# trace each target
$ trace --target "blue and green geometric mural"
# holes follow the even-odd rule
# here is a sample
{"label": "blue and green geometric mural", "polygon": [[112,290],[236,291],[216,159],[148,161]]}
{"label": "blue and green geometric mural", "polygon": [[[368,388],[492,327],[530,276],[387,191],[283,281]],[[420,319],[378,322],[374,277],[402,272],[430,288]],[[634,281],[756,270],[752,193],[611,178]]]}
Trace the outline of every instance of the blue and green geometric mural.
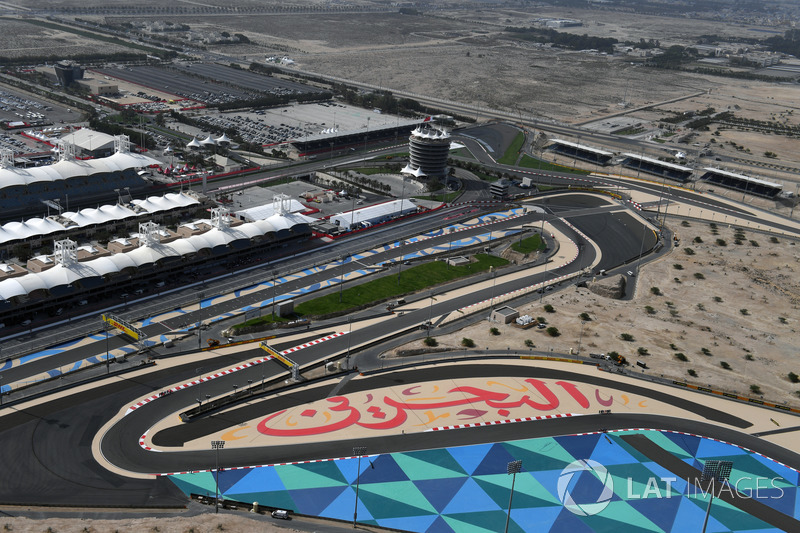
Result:
{"label": "blue and green geometric mural", "polygon": [[[619,437],[631,432],[554,437],[362,457],[359,484],[358,522],[422,533],[503,531],[507,514],[512,477],[505,472],[508,462],[522,460],[522,472],[516,475],[509,532],[682,532],[697,528],[703,522],[709,497],[648,459]],[[353,517],[358,459],[349,459],[224,471],[219,476],[220,492],[229,499],[288,509],[298,513],[351,521]],[[700,469],[707,459],[733,460],[734,468],[730,478],[740,493],[750,491],[753,497],[781,513],[800,519],[800,497],[798,472],[759,455],[725,443],[677,433],[648,431],[641,433],[683,461]],[[707,532],[776,532],[780,531],[715,497]],[[214,495],[215,481],[213,472],[172,475],[171,480],[186,493]]]}

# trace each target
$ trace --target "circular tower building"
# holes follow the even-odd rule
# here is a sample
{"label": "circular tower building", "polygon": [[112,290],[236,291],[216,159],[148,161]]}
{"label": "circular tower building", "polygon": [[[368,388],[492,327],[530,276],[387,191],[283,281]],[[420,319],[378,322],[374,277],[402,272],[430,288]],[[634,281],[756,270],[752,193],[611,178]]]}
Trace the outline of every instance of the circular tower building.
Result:
{"label": "circular tower building", "polygon": [[450,147],[450,133],[444,129],[430,124],[425,124],[417,127],[411,134],[409,139],[410,157],[409,164],[401,171],[418,177],[422,175],[439,178],[447,176],[447,163]]}

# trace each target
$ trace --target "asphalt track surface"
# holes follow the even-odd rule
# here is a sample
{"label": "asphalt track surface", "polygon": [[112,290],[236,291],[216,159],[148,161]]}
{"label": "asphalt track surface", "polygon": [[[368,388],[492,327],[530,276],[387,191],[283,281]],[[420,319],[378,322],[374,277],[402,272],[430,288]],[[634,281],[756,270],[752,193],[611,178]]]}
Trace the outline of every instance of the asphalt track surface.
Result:
{"label": "asphalt track surface", "polygon": [[[574,218],[575,226],[597,234],[599,247],[613,250],[610,262],[619,257],[624,258],[623,262],[637,256],[641,249],[641,239],[626,234],[630,228],[618,220],[619,214],[606,215],[594,214]],[[260,291],[216,304],[193,312],[187,313],[141,328],[147,337],[161,335],[242,307],[271,299],[273,295],[271,287]],[[3,373],[5,383],[22,380],[56,368],[67,366],[76,361],[106,353],[105,342],[99,341],[11,368]],[[517,218],[501,220],[492,224],[459,232],[457,238],[461,239],[476,235],[526,224],[536,225],[542,218],[541,213],[530,213]],[[326,270],[278,285],[278,295],[340,276],[343,270],[337,266]],[[550,279],[579,270],[594,261],[594,249],[590,246],[581,246],[581,254],[578,260],[569,266],[548,271],[544,276]],[[425,309],[428,315],[439,316],[476,302],[474,294],[469,296],[444,302]],[[393,324],[380,333],[382,337],[391,329],[406,330],[427,319],[426,313],[418,311],[394,319]],[[408,254],[437,245],[446,245],[452,237],[448,234],[401,246],[402,254]],[[494,289],[483,291],[483,299],[526,287],[537,281],[522,279],[506,283],[499,282]],[[393,259],[401,252],[398,247],[388,251],[370,256],[368,262],[373,264]],[[585,241],[571,229],[551,217],[546,217],[575,242],[580,244]],[[130,344],[124,337],[114,336],[109,339],[109,350]],[[345,261],[345,272],[363,268],[361,264],[351,262],[348,257]],[[346,340],[336,339],[329,342],[340,348]],[[357,344],[363,334],[353,334],[360,338],[353,338],[352,343]],[[601,213],[606,209],[599,205],[596,212]],[[604,229],[600,232],[595,231],[599,223]],[[352,286],[345,280],[345,287]]]}
{"label": "asphalt track surface", "polygon": [[[0,466],[6,474],[0,478],[0,494],[4,503],[31,504],[46,502],[83,507],[102,505],[153,507],[183,505],[185,498],[167,479],[132,479],[105,470],[91,455],[90,443],[102,426],[119,410],[138,398],[215,371],[264,354],[255,349],[166,370],[155,369],[140,379],[120,379],[85,392],[78,393],[0,418],[0,439],[10,445],[0,457]],[[384,452],[441,447],[446,442],[464,444],[596,431],[599,426],[609,429],[635,427],[673,430],[708,435],[748,447],[790,465],[800,465],[800,457],[777,446],[739,432],[717,427],[717,421],[743,427],[737,417],[696,404],[687,406],[709,419],[709,423],[643,415],[597,415],[483,427],[457,431],[408,434],[401,438],[376,438],[365,445]],[[189,409],[199,394],[227,394],[235,383],[241,387],[249,378],[256,382],[265,375],[274,376],[284,372],[277,364],[265,363],[204,383],[202,389],[192,388],[173,393],[130,413],[103,437],[102,452],[113,464],[139,472],[164,472],[208,468],[214,459],[211,450],[164,453],[147,452],[138,445],[139,438],[163,413]],[[606,250],[622,246],[618,257],[636,257],[641,249],[641,235],[631,231],[627,218],[607,216],[602,206],[552,201],[552,208],[570,212],[569,220]],[[372,327],[353,331],[351,340],[341,337],[294,353],[298,363],[320,360],[332,352],[343,351],[348,341],[355,346],[384,334],[407,330],[426,320],[429,313],[439,316],[457,307],[490,297],[488,290],[435,305],[390,318]],[[354,442],[340,441],[308,445],[226,450],[221,459],[224,466],[263,464],[290,460],[349,456]],[[213,415],[182,426],[187,435],[203,436],[220,427],[228,427],[247,414],[247,406],[221,415]],[[282,401],[305,401],[302,390],[264,403],[272,408]],[[523,279],[497,286],[497,294],[536,282]],[[179,442],[180,438],[167,431],[154,435],[155,442]],[[566,268],[548,272],[548,278],[576,269],[581,260]],[[402,378],[389,373],[375,376],[375,383],[388,379],[394,382]],[[566,226],[560,229],[580,244],[582,239]],[[593,247],[583,246],[587,265],[593,258]],[[492,365],[471,365],[486,376]],[[605,226],[599,226],[596,217],[612,220]],[[440,371],[452,377],[452,370],[443,366]],[[409,381],[425,379],[421,372],[415,377]],[[639,394],[653,396],[645,387]],[[318,391],[332,391],[333,384]],[[602,379],[602,375],[592,375],[590,379]],[[346,393],[351,382],[339,393]],[[422,243],[431,247],[432,239]],[[514,225],[524,222],[517,218]]]}
{"label": "asphalt track surface", "polygon": [[[271,287],[259,291],[165,320],[140,328],[147,337],[165,334],[249,305],[271,299],[274,295]],[[104,354],[106,350],[105,342],[95,342],[90,345],[77,347],[67,351],[11,368],[3,372],[4,383],[9,383],[25,379],[55,368],[60,368],[94,355]],[[281,284],[276,288],[278,295],[321,282],[364,268],[362,264],[351,261],[349,257],[345,259],[344,271],[338,266],[298,279],[293,279]],[[452,238],[462,239],[489,232],[489,227],[484,226],[459,232],[456,237],[442,236],[403,245],[402,254],[408,254],[437,245],[446,244]],[[491,228],[495,230],[505,229],[530,221],[536,222],[541,215],[532,213],[524,217],[492,223]],[[398,247],[388,251],[368,256],[369,265],[393,259],[402,252]],[[114,335],[109,338],[109,349],[113,350],[131,344],[124,338]],[[345,251],[329,253],[333,262],[337,254]],[[213,292],[213,285],[209,285],[205,292],[208,294]],[[260,281],[269,280],[270,276],[265,273]],[[345,278],[345,287],[352,286]],[[240,286],[243,288],[253,284],[253,282]],[[288,271],[282,270],[284,276]]]}
{"label": "asphalt track surface", "polygon": [[[108,385],[103,385],[0,418],[0,440],[13,444],[0,458],[0,465],[7,474],[0,479],[0,494],[5,503],[36,504],[44,501],[74,506],[129,505],[146,507],[176,505],[186,500],[169,482],[131,479],[107,471],[96,462],[91,454],[90,445],[94,436],[111,416],[134,399],[214,371],[263,355],[260,350],[254,349],[200,363],[191,363],[175,369],[161,370],[156,367],[146,378],[132,379],[121,378]],[[348,341],[342,337],[295,352],[295,359],[301,364],[322,359],[332,352],[343,351],[349,341],[354,345],[372,340],[376,336],[414,328],[432,313],[436,316],[491,296],[487,290],[479,293],[429,306],[383,321],[374,327],[356,330]],[[104,440],[103,451],[114,462],[123,465],[144,451],[138,445],[140,425],[153,411],[139,409],[126,416],[123,424],[114,427]],[[232,390],[233,383],[242,386],[246,379],[258,380],[267,373],[266,363],[203,384],[203,394],[222,394]],[[253,457],[245,451],[232,451],[224,460],[245,464],[275,461],[284,454],[288,456],[297,447],[289,447],[282,452],[272,449],[262,452],[263,456]],[[145,454],[146,461],[157,461],[146,465],[146,471],[174,471],[178,466],[168,454]],[[184,394],[174,394],[151,403],[155,406],[169,408],[168,403],[180,399],[186,402],[181,408],[194,404],[198,389]],[[441,445],[441,437],[409,436],[416,447]],[[336,456],[346,450],[347,446],[337,450],[329,445],[317,445],[316,455],[323,457]],[[497,292],[514,290],[535,281],[523,279],[497,286]],[[188,457],[194,465],[208,464],[204,451]],[[507,437],[479,431],[480,439],[502,439]],[[576,217],[577,227],[592,223],[588,217]],[[569,227],[562,227],[570,238],[579,239]],[[272,376],[284,372],[273,363]],[[549,278],[560,275],[562,268],[548,273]],[[425,247],[433,245],[432,239],[422,242]],[[525,221],[519,218],[509,222],[515,225]],[[586,246],[584,252],[593,254],[593,248]],[[529,213],[530,220],[536,222],[536,216]],[[465,434],[458,433],[459,443]]]}

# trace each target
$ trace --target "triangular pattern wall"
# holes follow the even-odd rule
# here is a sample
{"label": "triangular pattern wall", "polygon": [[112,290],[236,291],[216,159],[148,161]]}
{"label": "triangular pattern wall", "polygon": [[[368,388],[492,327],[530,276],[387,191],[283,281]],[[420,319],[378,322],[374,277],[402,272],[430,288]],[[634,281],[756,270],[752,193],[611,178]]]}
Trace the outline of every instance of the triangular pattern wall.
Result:
{"label": "triangular pattern wall", "polygon": [[[522,460],[522,472],[516,476],[509,532],[683,532],[702,522],[708,500],[687,489],[686,481],[674,480],[668,492],[662,479],[674,476],[649,460],[619,438],[623,433],[555,437],[372,456],[361,460],[358,511],[359,522],[421,533],[497,531],[504,529],[512,478],[505,472],[508,461]],[[297,513],[352,521],[355,502],[357,458],[220,472],[220,488],[227,499],[289,509]],[[800,519],[800,495],[797,472],[759,455],[722,443],[678,433],[646,431],[641,433],[687,463],[700,467],[707,459],[726,459],[735,462],[731,479],[752,478],[753,488],[742,482],[738,490],[755,489],[756,477],[776,479],[766,491],[762,480],[759,501],[784,514]],[[708,531],[779,532],[766,523],[715,498]],[[214,474],[202,472],[170,476],[184,493],[214,496]],[[592,460],[607,470],[607,480],[600,480],[596,472],[578,471],[565,480],[564,468],[578,460]],[[560,482],[569,491],[576,513],[565,507],[559,489]],[[601,505],[597,502],[609,478],[614,490]]]}

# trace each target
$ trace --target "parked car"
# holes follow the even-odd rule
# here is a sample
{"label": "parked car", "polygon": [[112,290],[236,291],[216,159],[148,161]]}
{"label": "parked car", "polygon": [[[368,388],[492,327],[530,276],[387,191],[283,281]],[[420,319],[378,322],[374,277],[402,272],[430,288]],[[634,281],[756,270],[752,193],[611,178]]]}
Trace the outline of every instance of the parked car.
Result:
{"label": "parked car", "polygon": [[274,518],[287,520],[290,519],[289,512],[286,510],[274,510],[270,515]]}

